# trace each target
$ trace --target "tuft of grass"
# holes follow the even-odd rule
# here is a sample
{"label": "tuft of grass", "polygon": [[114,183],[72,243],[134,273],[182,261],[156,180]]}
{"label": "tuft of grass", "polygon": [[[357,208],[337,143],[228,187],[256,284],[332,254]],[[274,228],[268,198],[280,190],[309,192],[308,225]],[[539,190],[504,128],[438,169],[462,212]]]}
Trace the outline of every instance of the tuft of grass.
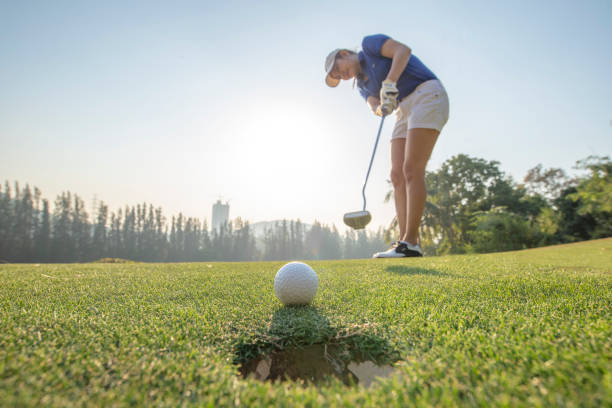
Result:
{"label": "tuft of grass", "polygon": [[[311,307],[283,307],[273,295],[274,274],[285,262],[178,264],[106,263],[58,265],[0,265],[0,406],[312,406],[612,406],[612,238],[569,245],[503,253],[394,260],[309,261],[320,277],[319,291]],[[289,383],[266,383],[240,378],[235,362],[271,347],[295,347],[324,341],[351,343],[366,353],[398,352],[397,374],[372,387],[347,387],[338,379],[319,386],[293,386]]]}

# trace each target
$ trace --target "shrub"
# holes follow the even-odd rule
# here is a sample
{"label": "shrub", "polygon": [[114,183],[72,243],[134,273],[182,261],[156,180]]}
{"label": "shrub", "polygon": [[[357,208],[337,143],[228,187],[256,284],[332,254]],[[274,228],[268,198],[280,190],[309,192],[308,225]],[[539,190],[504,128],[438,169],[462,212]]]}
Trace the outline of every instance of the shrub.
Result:
{"label": "shrub", "polygon": [[521,217],[521,216],[498,209],[495,209],[490,211],[478,213],[473,217],[472,222],[473,230],[468,232],[468,237],[470,241],[470,247],[476,252],[492,252],[516,250],[534,246],[537,243],[538,235],[534,229],[530,227],[529,222]]}

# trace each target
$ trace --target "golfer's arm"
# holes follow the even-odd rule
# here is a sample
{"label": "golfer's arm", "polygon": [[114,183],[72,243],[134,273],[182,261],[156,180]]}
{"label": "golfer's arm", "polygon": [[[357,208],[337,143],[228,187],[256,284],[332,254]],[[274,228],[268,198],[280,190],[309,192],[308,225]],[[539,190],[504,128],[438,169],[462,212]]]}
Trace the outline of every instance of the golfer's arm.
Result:
{"label": "golfer's arm", "polygon": [[380,104],[380,102],[379,98],[372,96],[368,96],[367,101],[367,102],[370,107],[372,111],[375,111],[376,109]]}
{"label": "golfer's arm", "polygon": [[397,82],[402,73],[405,69],[411,55],[411,49],[405,45],[392,39],[386,40],[381,49],[381,54],[385,57],[392,59],[391,67],[386,79],[395,82]]}

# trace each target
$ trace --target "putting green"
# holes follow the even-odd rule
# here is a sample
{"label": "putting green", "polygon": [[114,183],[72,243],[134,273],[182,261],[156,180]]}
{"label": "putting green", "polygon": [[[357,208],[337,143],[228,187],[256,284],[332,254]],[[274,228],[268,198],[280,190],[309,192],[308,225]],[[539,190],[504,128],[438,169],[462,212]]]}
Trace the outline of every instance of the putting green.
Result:
{"label": "putting green", "polygon": [[[493,406],[612,406],[612,238],[568,245],[505,253],[393,260],[365,260],[309,262],[320,278],[318,293],[310,307],[283,307],[273,294],[275,272],[286,262],[241,263],[0,265],[0,406],[125,406],[445,406],[468,405]],[[394,362],[392,374],[370,384],[350,385],[334,376],[315,384],[288,382],[263,382],[254,377],[242,378],[239,365],[259,356],[297,348],[307,351],[331,343],[358,355]]]}

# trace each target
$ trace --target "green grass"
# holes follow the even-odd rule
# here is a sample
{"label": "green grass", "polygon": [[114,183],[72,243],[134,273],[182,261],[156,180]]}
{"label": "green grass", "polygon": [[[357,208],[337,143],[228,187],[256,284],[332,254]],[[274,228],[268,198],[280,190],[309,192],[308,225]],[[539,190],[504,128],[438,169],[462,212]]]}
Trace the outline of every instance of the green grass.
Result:
{"label": "green grass", "polygon": [[[273,295],[273,277],[283,262],[240,263],[17,265],[0,265],[0,406],[212,406],[456,406],[612,406],[612,239],[516,252],[399,260],[367,260],[310,262],[320,277],[320,288],[312,307],[283,308]],[[321,341],[352,342],[366,354],[398,354],[397,374],[369,388],[344,386],[338,379],[322,385],[297,386],[292,383],[263,383],[239,377],[235,363],[272,347],[297,346]]]}

